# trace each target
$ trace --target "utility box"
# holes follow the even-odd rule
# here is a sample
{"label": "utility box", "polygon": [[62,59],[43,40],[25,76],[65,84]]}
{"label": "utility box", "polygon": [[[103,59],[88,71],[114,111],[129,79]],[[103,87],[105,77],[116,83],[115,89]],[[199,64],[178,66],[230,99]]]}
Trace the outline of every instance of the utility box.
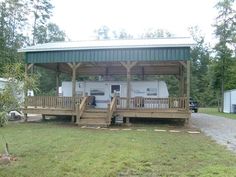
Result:
{"label": "utility box", "polygon": [[236,115],[236,104],[231,105],[233,106],[233,113],[235,113]]}

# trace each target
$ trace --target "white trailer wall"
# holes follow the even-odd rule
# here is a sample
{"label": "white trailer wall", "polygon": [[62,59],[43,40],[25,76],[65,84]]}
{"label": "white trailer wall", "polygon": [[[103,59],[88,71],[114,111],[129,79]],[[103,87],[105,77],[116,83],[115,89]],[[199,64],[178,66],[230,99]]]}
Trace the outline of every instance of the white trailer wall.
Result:
{"label": "white trailer wall", "polygon": [[[108,103],[110,102],[113,95],[112,87],[117,88],[116,93],[121,97],[127,97],[127,82],[123,81],[82,81],[80,82],[76,82],[76,91],[77,95],[83,96],[86,95],[90,96],[92,95],[96,97],[96,101],[97,107],[102,108],[106,108]],[[164,81],[132,81],[131,84],[131,97],[135,97],[158,98],[168,98],[169,95],[166,84]],[[61,95],[64,96],[72,96],[72,82],[68,81],[70,82],[62,82],[62,91]]]}
{"label": "white trailer wall", "polygon": [[232,92],[228,91],[224,93],[224,112],[226,113],[230,113],[231,111],[231,93]]}
{"label": "white trailer wall", "polygon": [[225,92],[224,95],[224,112],[227,113],[234,113],[234,107],[232,106],[236,105],[236,89],[232,90],[230,90]]}

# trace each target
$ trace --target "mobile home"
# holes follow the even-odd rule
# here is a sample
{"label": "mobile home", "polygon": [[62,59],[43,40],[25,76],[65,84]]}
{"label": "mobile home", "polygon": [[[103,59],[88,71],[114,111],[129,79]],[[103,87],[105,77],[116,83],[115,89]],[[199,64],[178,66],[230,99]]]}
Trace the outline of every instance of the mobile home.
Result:
{"label": "mobile home", "polygon": [[[121,97],[127,97],[127,82],[123,81],[78,81],[80,82],[76,82],[76,92],[77,96],[94,96],[95,98],[96,107],[99,108],[106,108],[108,104],[111,100],[114,95]],[[148,98],[167,98],[170,96],[169,95],[166,83],[163,81],[132,81],[131,84],[131,97]],[[62,86],[60,90],[62,92],[58,94],[65,97],[71,97],[72,95],[72,82],[67,81],[69,82],[64,81],[66,82],[62,82]],[[144,107],[149,105],[143,105]]]}

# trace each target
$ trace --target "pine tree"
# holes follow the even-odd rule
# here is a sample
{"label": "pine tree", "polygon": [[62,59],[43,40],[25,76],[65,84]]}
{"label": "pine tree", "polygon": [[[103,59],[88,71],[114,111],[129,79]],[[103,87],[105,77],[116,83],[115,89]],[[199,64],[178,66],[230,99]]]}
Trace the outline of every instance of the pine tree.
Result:
{"label": "pine tree", "polygon": [[225,83],[226,83],[230,80],[229,75],[230,77],[230,68],[233,62],[233,57],[232,59],[233,54],[232,45],[234,41],[234,38],[236,34],[236,12],[233,8],[234,2],[234,0],[221,0],[215,6],[218,11],[218,15],[216,19],[215,30],[215,34],[219,41],[218,42],[215,47],[216,54],[215,73],[215,85],[220,91],[221,89],[221,111],[223,111],[224,99]]}

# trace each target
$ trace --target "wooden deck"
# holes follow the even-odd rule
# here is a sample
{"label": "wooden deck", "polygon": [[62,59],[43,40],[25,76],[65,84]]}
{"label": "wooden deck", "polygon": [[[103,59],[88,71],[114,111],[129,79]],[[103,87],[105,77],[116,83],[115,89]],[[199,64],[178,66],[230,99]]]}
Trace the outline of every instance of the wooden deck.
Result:
{"label": "wooden deck", "polygon": [[186,120],[190,118],[191,115],[188,109],[188,103],[186,97],[178,98],[143,98],[141,97],[131,98],[128,104],[127,98],[119,97],[114,97],[113,99],[106,109],[93,108],[89,101],[90,97],[79,97],[75,98],[69,97],[38,96],[34,97],[27,97],[25,103],[25,107],[23,110],[24,114],[28,114],[57,115],[63,115],[70,116],[74,117],[75,123],[79,125],[92,125],[109,126],[111,123],[112,117],[119,115],[125,118],[163,118],[184,119]]}

